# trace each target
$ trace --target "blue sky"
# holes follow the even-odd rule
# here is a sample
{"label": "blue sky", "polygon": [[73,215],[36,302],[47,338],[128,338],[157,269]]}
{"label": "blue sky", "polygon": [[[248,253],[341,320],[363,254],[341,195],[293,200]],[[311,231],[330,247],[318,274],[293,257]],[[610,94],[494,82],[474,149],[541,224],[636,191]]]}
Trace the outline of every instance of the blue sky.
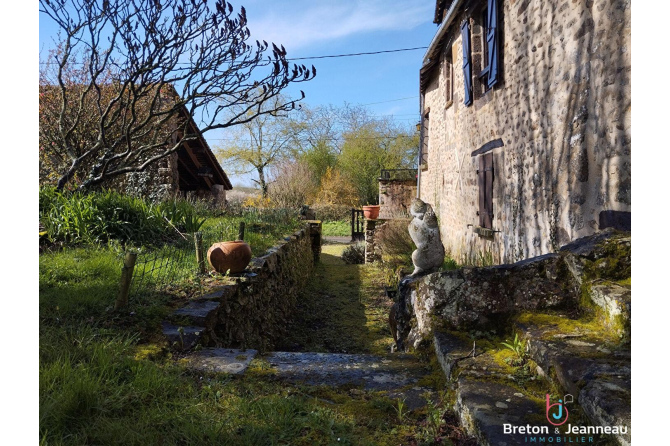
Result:
{"label": "blue sky", "polygon": [[[290,58],[379,51],[427,46],[438,28],[433,24],[434,2],[414,0],[347,0],[335,2],[298,0],[246,0],[240,1],[230,0],[237,11],[242,4],[247,12],[252,41],[257,39],[284,45]],[[393,115],[394,120],[405,123],[416,123],[419,118],[418,80],[419,70],[425,49],[384,54],[298,61],[317,68],[317,77],[311,81],[294,85],[285,91],[289,94],[298,97],[300,88],[307,94],[304,103],[311,106],[325,105],[364,104],[376,115]],[[46,54],[46,48],[52,45],[51,39],[57,32],[47,17],[40,13],[39,36],[41,53]],[[218,139],[227,137],[225,131],[213,131],[204,135],[213,148],[218,145]],[[233,177],[233,182],[249,184],[248,180]]]}

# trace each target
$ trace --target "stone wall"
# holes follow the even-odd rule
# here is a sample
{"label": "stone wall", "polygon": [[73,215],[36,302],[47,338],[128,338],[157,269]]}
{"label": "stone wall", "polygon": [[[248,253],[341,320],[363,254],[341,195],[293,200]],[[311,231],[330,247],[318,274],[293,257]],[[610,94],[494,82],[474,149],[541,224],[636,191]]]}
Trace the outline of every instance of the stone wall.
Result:
{"label": "stone wall", "polygon": [[[459,25],[465,18],[478,17],[476,2],[456,16],[446,37],[446,50],[451,49],[454,78],[453,103],[447,103],[445,65],[441,59],[424,90],[424,111],[429,110],[430,123],[427,168],[421,172],[420,198],[432,204],[439,218],[442,239],[448,253],[460,263],[477,263],[479,259],[490,257],[494,263],[509,263],[556,251],[559,246],[600,229],[603,211],[631,211],[631,44],[630,0],[499,0],[501,26],[500,43],[502,80],[491,90],[482,94],[479,81],[475,79],[474,103],[466,108],[463,104],[462,46]],[[476,233],[478,204],[477,172],[479,157],[470,154],[488,142],[501,138],[504,146],[492,150],[494,168],[493,213],[493,236],[482,236]],[[473,54],[481,50],[478,23],[471,20]],[[479,73],[478,61],[473,58],[473,78]]]}
{"label": "stone wall", "polygon": [[598,284],[630,278],[630,233],[620,232],[609,229],[577,240],[561,248],[560,253],[552,253],[514,263],[489,267],[470,267],[449,271],[444,271],[402,281],[399,290],[398,312],[396,316],[399,344],[399,348],[415,347],[432,334],[433,329],[460,330],[496,328],[512,315],[527,311],[562,310],[575,310],[582,301],[584,293],[591,294],[591,299],[598,305],[598,288],[592,290],[591,283]]}
{"label": "stone wall", "polygon": [[235,284],[226,286],[223,292],[215,332],[216,344],[231,347],[253,348],[263,351],[271,350],[279,339],[284,336],[295,306],[297,297],[308,281],[320,251],[320,243],[314,241],[320,239],[320,222],[307,222],[304,227],[269,250],[264,256],[252,259],[248,272],[242,276],[235,278]]}
{"label": "stone wall", "polygon": [[133,196],[146,198],[153,202],[158,202],[175,197],[179,195],[179,176],[177,167],[178,163],[178,157],[177,153],[172,153],[159,161],[149,166],[143,172],[135,172],[129,173],[113,181],[113,185],[110,186],[127,194]]}
{"label": "stone wall", "polygon": [[413,198],[415,198],[417,189],[416,180],[389,180],[379,179],[379,200],[380,208],[379,219],[390,219],[409,216],[409,210]]}

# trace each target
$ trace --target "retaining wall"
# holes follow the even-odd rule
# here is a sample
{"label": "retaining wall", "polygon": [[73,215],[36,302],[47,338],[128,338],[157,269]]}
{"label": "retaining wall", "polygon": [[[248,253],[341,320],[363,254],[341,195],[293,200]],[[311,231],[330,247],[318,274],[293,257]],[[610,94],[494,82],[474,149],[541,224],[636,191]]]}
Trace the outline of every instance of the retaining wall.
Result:
{"label": "retaining wall", "polygon": [[269,250],[263,256],[252,259],[251,264],[243,276],[234,278],[235,283],[224,287],[213,336],[214,343],[228,347],[254,348],[263,351],[272,349],[280,338],[285,335],[300,291],[306,284],[319,257],[321,224],[317,222],[307,222],[304,228],[287,237]]}

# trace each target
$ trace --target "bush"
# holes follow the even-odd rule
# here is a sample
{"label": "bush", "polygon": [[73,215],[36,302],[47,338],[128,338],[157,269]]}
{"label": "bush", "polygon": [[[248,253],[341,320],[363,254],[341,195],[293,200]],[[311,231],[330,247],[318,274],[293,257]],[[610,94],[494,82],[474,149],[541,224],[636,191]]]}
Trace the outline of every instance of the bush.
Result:
{"label": "bush", "polygon": [[316,219],[323,221],[339,221],[337,220],[347,221],[351,221],[351,211],[352,207],[348,205],[334,204],[317,204],[319,203],[310,206],[316,213]]}
{"label": "bush", "polygon": [[322,236],[351,236],[351,226],[350,221],[324,221],[322,224]]}
{"label": "bush", "polygon": [[191,202],[184,200],[171,200],[155,205],[143,199],[126,195],[113,191],[102,191],[86,193],[76,192],[60,192],[50,187],[40,189],[39,206],[39,219],[47,233],[46,240],[51,243],[62,243],[68,245],[105,243],[114,240],[124,243],[144,244],[165,241],[176,234],[174,228],[187,233],[195,232],[201,227],[205,219],[199,217],[198,212]]}
{"label": "bush", "polygon": [[316,181],[312,172],[306,163],[286,161],[281,163],[272,170],[273,181],[269,186],[268,195],[272,201],[277,207],[286,208],[299,208],[306,203],[310,202],[316,193]]}
{"label": "bush", "polygon": [[356,244],[350,245],[343,251],[342,258],[345,263],[350,264],[361,264],[365,263],[365,246],[361,242]]}
{"label": "bush", "polygon": [[391,220],[377,228],[375,235],[375,243],[381,254],[382,261],[389,263],[395,266],[402,265],[412,265],[411,255],[416,248],[410,236],[407,228],[408,224],[408,220]]}

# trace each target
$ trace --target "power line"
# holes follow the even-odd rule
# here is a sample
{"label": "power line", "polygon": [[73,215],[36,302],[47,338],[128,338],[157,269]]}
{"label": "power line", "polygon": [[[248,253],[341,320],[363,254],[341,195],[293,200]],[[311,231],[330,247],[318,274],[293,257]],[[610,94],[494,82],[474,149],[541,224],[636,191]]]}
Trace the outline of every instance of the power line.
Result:
{"label": "power line", "polygon": [[[399,134],[394,136],[388,136],[366,137],[351,137],[347,138],[343,137],[329,138],[316,138],[320,140],[333,141],[359,140],[373,140],[386,139],[407,138],[411,138],[416,137],[413,135]],[[206,141],[239,141],[239,138],[208,138],[205,136]],[[309,142],[309,139],[298,138],[297,141],[304,142]]]}
{"label": "power line", "polygon": [[[423,47],[405,48],[397,49],[368,52],[355,53],[332,55],[310,56],[295,58],[288,58],[285,60],[289,61],[318,59],[331,58],[335,58],[348,57],[368,55],[375,55],[379,54],[409,51],[424,49],[429,47]],[[47,65],[56,64],[56,62],[40,62],[40,65]],[[183,62],[181,63],[177,63],[177,65],[188,65],[188,62]],[[71,63],[80,64],[84,64],[84,62],[69,62]]]}
{"label": "power line", "polygon": [[411,96],[413,97],[408,97],[395,99],[378,102],[363,104],[359,104],[363,106],[368,105],[372,105],[385,103],[399,101],[419,98],[419,96]]}
{"label": "power line", "polygon": [[385,50],[372,52],[352,53],[346,54],[332,55],[316,56],[312,56],[296,58],[292,58],[286,59],[291,61],[298,60],[315,59],[334,58],[347,57],[367,55],[372,55],[397,52],[410,51],[422,49],[426,49],[429,47],[415,47],[413,48],[408,48],[389,50]]}

